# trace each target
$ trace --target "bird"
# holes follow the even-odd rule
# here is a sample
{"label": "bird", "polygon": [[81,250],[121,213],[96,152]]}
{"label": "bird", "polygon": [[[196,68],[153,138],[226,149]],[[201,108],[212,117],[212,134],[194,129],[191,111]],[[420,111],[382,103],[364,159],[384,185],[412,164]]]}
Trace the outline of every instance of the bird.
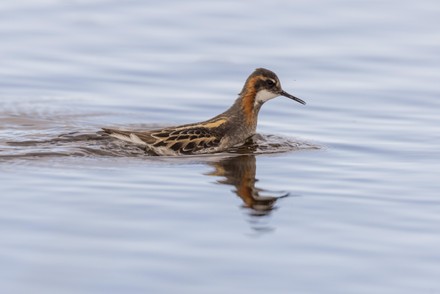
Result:
{"label": "bird", "polygon": [[104,132],[115,138],[142,146],[148,151],[156,155],[172,156],[185,155],[193,155],[222,152],[232,147],[242,144],[256,133],[258,114],[263,104],[269,100],[279,96],[283,96],[298,102],[304,105],[306,104],[303,100],[288,93],[283,90],[279,79],[273,71],[263,68],[257,68],[248,76],[242,89],[237,98],[231,107],[222,113],[212,118],[205,121],[177,126],[145,131],[135,131],[106,128],[102,128]]}

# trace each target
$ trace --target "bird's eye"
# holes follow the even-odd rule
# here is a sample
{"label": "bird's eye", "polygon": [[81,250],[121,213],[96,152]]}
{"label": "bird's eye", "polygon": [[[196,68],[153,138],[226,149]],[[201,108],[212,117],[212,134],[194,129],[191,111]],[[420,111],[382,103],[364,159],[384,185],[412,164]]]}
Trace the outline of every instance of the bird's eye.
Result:
{"label": "bird's eye", "polygon": [[272,87],[276,84],[275,83],[273,80],[269,79],[267,81],[268,86]]}

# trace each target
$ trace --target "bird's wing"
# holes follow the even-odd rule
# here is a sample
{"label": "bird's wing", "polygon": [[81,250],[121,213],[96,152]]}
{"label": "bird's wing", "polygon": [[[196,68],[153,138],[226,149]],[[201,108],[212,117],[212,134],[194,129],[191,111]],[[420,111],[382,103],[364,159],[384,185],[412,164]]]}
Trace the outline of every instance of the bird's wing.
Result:
{"label": "bird's wing", "polygon": [[[147,134],[156,140],[152,145],[154,147],[165,147],[182,154],[190,154],[198,151],[202,149],[207,149],[216,147],[220,145],[221,136],[219,133],[207,128],[194,125],[196,126],[188,126],[172,129],[172,128],[149,132],[151,133]],[[143,140],[143,136],[140,133],[139,137]]]}
{"label": "bird's wing", "polygon": [[132,131],[127,131],[103,128],[104,131],[112,136],[122,140],[138,144],[148,145],[154,149],[163,147],[171,150],[174,152],[182,154],[190,154],[198,151],[202,149],[207,149],[219,146],[221,138],[220,134],[214,130],[199,126],[194,125],[175,128],[169,128],[144,132]]}
{"label": "bird's wing", "polygon": [[[151,144],[155,142],[155,139],[147,135],[151,132],[142,132],[128,131],[113,129],[106,128],[102,128],[103,130],[111,136],[119,139],[125,141],[142,145]],[[141,133],[142,134],[142,138],[140,138]]]}

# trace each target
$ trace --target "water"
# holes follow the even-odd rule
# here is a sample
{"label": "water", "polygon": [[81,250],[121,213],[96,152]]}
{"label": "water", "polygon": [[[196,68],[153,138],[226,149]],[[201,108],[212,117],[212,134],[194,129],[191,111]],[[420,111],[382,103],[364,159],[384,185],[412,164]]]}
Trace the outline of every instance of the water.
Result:
{"label": "water", "polygon": [[[127,1],[34,1],[25,0],[0,3],[0,186],[0,282],[3,293],[269,293],[440,293],[440,209],[439,188],[440,156],[439,75],[440,61],[440,5],[435,1],[279,1],[237,2],[169,1],[165,2]],[[179,158],[149,157],[130,145],[97,136],[100,127],[154,127],[204,120],[224,111],[234,100],[248,74],[256,67],[266,67],[277,72],[285,90],[307,101],[306,107],[279,97],[263,106],[255,146],[225,154]]]}

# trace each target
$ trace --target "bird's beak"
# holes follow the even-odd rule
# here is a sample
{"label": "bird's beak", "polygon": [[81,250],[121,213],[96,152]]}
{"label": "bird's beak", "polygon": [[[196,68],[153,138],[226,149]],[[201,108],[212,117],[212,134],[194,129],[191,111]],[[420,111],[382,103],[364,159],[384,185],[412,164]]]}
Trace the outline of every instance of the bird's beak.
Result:
{"label": "bird's beak", "polygon": [[282,89],[280,93],[279,91],[279,95],[281,95],[296,101],[304,105],[307,103],[301,99],[294,96],[288,93],[283,90]]}

